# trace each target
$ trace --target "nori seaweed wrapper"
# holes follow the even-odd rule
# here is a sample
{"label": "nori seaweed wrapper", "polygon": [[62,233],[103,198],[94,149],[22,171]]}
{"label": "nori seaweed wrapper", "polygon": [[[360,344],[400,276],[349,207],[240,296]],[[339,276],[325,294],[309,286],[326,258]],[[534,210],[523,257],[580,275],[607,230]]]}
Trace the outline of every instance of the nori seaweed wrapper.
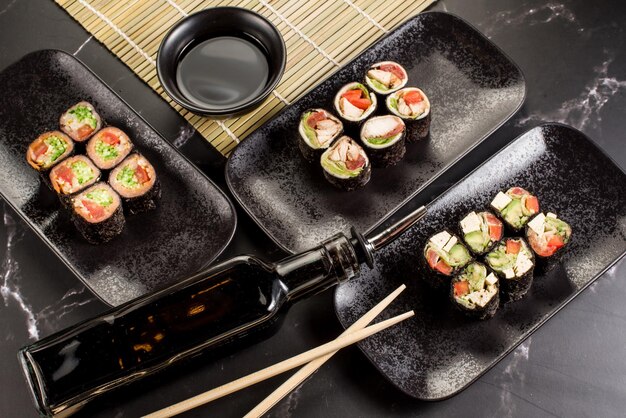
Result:
{"label": "nori seaweed wrapper", "polygon": [[359,175],[355,177],[344,179],[336,177],[332,175],[325,170],[322,170],[326,179],[334,186],[345,191],[353,191],[357,189],[362,187],[369,182],[371,175],[371,164],[367,164],[363,169]]}
{"label": "nori seaweed wrapper", "polygon": [[406,141],[409,143],[414,143],[420,140],[425,139],[429,136],[430,132],[431,116],[431,112],[424,118],[416,120],[414,119],[403,119],[407,128]]}
{"label": "nori seaweed wrapper", "polygon": [[161,186],[158,177],[153,185],[153,186],[142,195],[130,198],[121,197],[123,206],[129,215],[133,215],[144,212],[156,209],[157,203],[161,196]]}
{"label": "nori seaweed wrapper", "polygon": [[125,224],[125,218],[123,212],[122,205],[119,205],[110,217],[98,223],[91,223],[87,221],[79,214],[73,213],[73,222],[78,230],[89,243],[94,244],[98,244],[110,241],[112,239],[121,233]]}

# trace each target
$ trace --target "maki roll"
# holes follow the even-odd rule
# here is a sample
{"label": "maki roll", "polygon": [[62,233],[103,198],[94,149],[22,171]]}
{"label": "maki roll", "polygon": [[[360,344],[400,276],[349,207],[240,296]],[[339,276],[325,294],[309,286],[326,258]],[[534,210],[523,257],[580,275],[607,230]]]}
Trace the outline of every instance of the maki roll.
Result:
{"label": "maki roll", "polygon": [[389,111],[403,119],[407,127],[407,142],[412,143],[425,138],[429,135],[431,117],[430,112],[431,105],[428,98],[423,91],[415,87],[406,87],[389,95],[386,100],[386,105]]}
{"label": "maki roll", "polygon": [[33,141],[29,146],[27,150],[26,157],[28,164],[40,173],[45,173],[50,170],[53,166],[68,156],[71,155],[74,149],[74,143],[70,138],[61,132],[57,131],[50,131],[42,134]]}
{"label": "maki roll", "polygon": [[105,170],[111,169],[124,159],[132,151],[133,145],[128,136],[120,129],[113,127],[107,127],[96,133],[89,141],[87,145],[87,154],[91,159],[100,169]]}
{"label": "maki roll", "polygon": [[398,63],[391,61],[384,61],[372,65],[368,70],[365,77],[365,82],[373,91],[382,95],[387,95],[405,86],[408,80],[408,76],[406,70]]}
{"label": "maki roll", "polygon": [[489,267],[501,278],[500,287],[509,300],[517,300],[523,297],[529,289],[533,281],[534,257],[528,245],[523,238],[505,238],[497,244],[495,248],[485,256],[485,260]]}
{"label": "maki roll", "polygon": [[474,317],[480,319],[485,319],[493,317],[499,306],[499,282],[495,274],[488,269],[484,264],[477,262],[471,262],[452,279],[450,289],[450,298],[452,302],[461,312],[470,317]]}
{"label": "maki roll", "polygon": [[385,115],[371,118],[363,124],[360,134],[360,138],[368,153],[374,166],[384,167],[394,165],[404,157],[406,150],[404,137],[405,131],[405,124],[399,117],[391,115]]}
{"label": "maki roll", "polygon": [[504,193],[500,191],[491,202],[491,206],[511,229],[516,232],[521,230],[532,217],[539,212],[539,200],[529,192],[520,187],[512,187]]}
{"label": "maki roll", "polygon": [[341,88],[335,97],[334,102],[335,109],[340,117],[349,125],[358,125],[374,112],[377,106],[377,99],[375,94],[368,91],[367,87],[360,83],[356,82],[352,82],[345,85]]}
{"label": "maki roll", "polygon": [[540,213],[528,222],[526,232],[528,242],[534,253],[540,257],[544,258],[552,256],[569,243],[572,232],[570,225],[560,219],[553,213],[548,212],[546,215]]}
{"label": "maki roll", "polygon": [[310,162],[315,162],[319,161],[320,156],[343,131],[343,125],[341,121],[330,113],[323,109],[309,109],[302,114],[299,125],[299,140],[298,144],[301,152],[305,159]]}
{"label": "maki roll", "polygon": [[462,238],[470,250],[475,255],[482,255],[488,252],[494,247],[496,243],[502,239],[504,230],[502,222],[492,213],[487,211],[479,212],[472,211],[468,214],[460,221],[459,226]]}
{"label": "maki roll", "polygon": [[52,169],[49,176],[53,189],[57,192],[62,204],[66,207],[70,208],[72,204],[71,197],[75,194],[95,183],[100,179],[100,170],[85,156],[79,155],[67,158]]}
{"label": "maki roll", "polygon": [[95,109],[89,102],[81,101],[67,110],[60,118],[60,122],[61,130],[71,137],[74,140],[78,142],[83,142],[90,138],[93,134],[101,128],[102,124],[101,119]]}
{"label": "maki roll", "polygon": [[367,155],[363,149],[357,143],[347,136],[342,136],[337,142],[322,154],[320,161],[322,166],[325,178],[334,186],[347,191],[351,191],[364,186],[369,181],[371,174],[371,166]]}
{"label": "maki roll", "polygon": [[109,183],[114,190],[122,197],[125,207],[130,214],[134,214],[150,210],[155,209],[157,205],[157,201],[160,197],[161,193],[160,185],[154,168],[146,158],[139,154],[132,154],[116,167],[109,175]]}
{"label": "maki roll", "polygon": [[93,244],[103,243],[109,241],[122,232],[125,222],[120,197],[107,183],[99,182],[77,195],[73,200],[73,220],[74,224],[87,241]]}
{"label": "maki roll", "polygon": [[444,230],[430,237],[425,246],[423,253],[424,259],[430,272],[427,281],[432,287],[437,289],[445,287],[449,285],[449,278],[457,272],[471,261],[470,253],[457,236],[446,230]]}

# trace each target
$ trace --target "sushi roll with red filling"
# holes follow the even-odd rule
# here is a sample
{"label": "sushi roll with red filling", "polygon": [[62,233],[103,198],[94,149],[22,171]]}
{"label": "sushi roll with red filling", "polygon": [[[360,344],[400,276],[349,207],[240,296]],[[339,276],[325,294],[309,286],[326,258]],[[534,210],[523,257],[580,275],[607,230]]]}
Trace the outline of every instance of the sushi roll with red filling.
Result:
{"label": "sushi roll with red filling", "polygon": [[495,274],[488,269],[484,264],[475,261],[470,263],[464,268],[452,279],[450,289],[450,298],[454,306],[467,316],[479,319],[485,319],[493,317],[499,306],[499,281]]}
{"label": "sushi roll with red filling", "polygon": [[90,138],[91,136],[101,128],[102,124],[101,118],[94,108],[89,102],[81,101],[67,110],[60,118],[60,122],[61,130],[71,137],[74,140],[78,142],[83,142]]}
{"label": "sushi roll with red filling", "polygon": [[57,131],[50,131],[42,134],[33,141],[29,146],[27,150],[26,157],[28,164],[40,173],[46,173],[56,164],[73,153],[74,149],[74,143],[68,136],[61,132]]}
{"label": "sushi roll with red filling", "polygon": [[382,95],[387,95],[405,86],[408,80],[408,76],[406,70],[398,63],[391,61],[384,61],[372,65],[368,70],[365,77],[366,84],[375,92]]}
{"label": "sushi roll with red filling", "polygon": [[569,243],[571,238],[572,230],[569,224],[559,219],[556,214],[549,212],[545,215],[541,212],[528,222],[526,230],[526,236],[529,244],[535,254],[542,258],[552,257]]}
{"label": "sushi roll with red filling", "polygon": [[341,121],[329,112],[320,108],[306,110],[302,115],[299,124],[299,140],[298,144],[303,157],[310,162],[317,162],[324,151],[332,144],[334,140],[340,136],[343,131],[343,125]]}
{"label": "sushi roll with red filling", "polygon": [[341,88],[335,97],[334,102],[334,106],[340,118],[343,119],[348,126],[357,126],[374,112],[377,106],[377,99],[375,93],[370,93],[366,86],[357,82],[353,82],[345,85]]}
{"label": "sushi roll with red filling", "polygon": [[155,209],[161,194],[161,188],[155,170],[148,160],[143,156],[139,154],[133,154],[128,157],[114,169],[111,172],[109,176],[109,183],[114,190],[121,196],[125,207],[130,214],[134,214],[150,210]]}
{"label": "sushi roll with red filling", "polygon": [[431,117],[431,105],[429,100],[425,93],[420,89],[415,87],[406,87],[391,94],[387,97],[386,102],[387,109],[393,114],[398,116],[403,119],[407,127],[407,142],[412,143],[425,138],[429,135]]}
{"label": "sushi roll with red filling", "polygon": [[87,241],[93,244],[103,243],[109,241],[122,232],[125,223],[120,196],[106,183],[101,182],[94,185],[77,195],[73,200],[73,220],[74,224]]}
{"label": "sushi roll with red filling", "polygon": [[430,237],[424,248],[423,257],[426,266],[429,273],[425,278],[428,284],[435,289],[447,288],[450,282],[450,278],[471,261],[471,255],[460,239],[448,230],[444,230]]}
{"label": "sushi roll with red filling", "polygon": [[474,255],[482,255],[490,251],[503,237],[504,229],[502,221],[496,217],[493,213],[486,211],[480,212],[472,211],[462,218],[459,224],[459,228],[461,236],[469,249]]}
{"label": "sushi roll with red filling", "polygon": [[505,238],[497,244],[495,248],[484,257],[487,264],[500,278],[500,287],[509,300],[513,301],[520,299],[526,295],[532,284],[533,278],[533,272],[535,264],[534,256],[527,243],[523,238]]}
{"label": "sushi roll with red filling", "polygon": [[90,158],[100,169],[105,170],[111,169],[128,156],[133,149],[133,145],[126,133],[119,129],[114,127],[107,127],[96,133],[89,141],[87,145],[87,154]]}
{"label": "sushi roll with red filling", "polygon": [[491,206],[508,226],[515,232],[520,231],[533,216],[540,212],[538,198],[526,190],[520,187],[513,187],[504,192],[500,191],[491,202]]}
{"label": "sushi roll with red filling", "polygon": [[351,191],[364,186],[369,181],[371,174],[371,167],[368,156],[363,149],[357,143],[347,136],[342,136],[327,150],[321,155],[320,162],[326,179],[334,186],[346,191]]}
{"label": "sushi roll with red filling", "polygon": [[399,117],[391,115],[385,115],[369,118],[363,125],[360,132],[360,139],[367,151],[372,163],[376,167],[385,167],[394,165],[404,157],[406,151],[405,142],[405,124]]}
{"label": "sushi roll with red filling", "polygon": [[57,193],[62,203],[65,207],[71,207],[72,201],[72,196],[84,189],[97,182],[100,177],[100,170],[85,156],[81,155],[77,155],[66,159],[54,167],[50,172],[49,177],[53,188]]}

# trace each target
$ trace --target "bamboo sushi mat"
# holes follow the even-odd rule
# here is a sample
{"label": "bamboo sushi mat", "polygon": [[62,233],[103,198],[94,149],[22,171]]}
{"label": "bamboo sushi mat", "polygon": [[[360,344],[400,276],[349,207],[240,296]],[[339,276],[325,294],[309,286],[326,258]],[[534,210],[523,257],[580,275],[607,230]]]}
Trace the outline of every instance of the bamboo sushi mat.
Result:
{"label": "bamboo sushi mat", "polygon": [[[220,0],[135,0],[121,1],[99,0],[54,0],[88,31],[119,58],[173,107],[222,154],[227,156],[241,140],[286,106],[323,80],[382,36],[407,19],[427,8],[434,0]],[[185,110],[169,98],[158,81],[155,63],[158,48],[163,37],[172,26],[183,17],[206,8],[226,5],[248,8],[268,18],[282,32],[287,48],[287,60],[286,69],[279,85],[261,106],[242,116],[225,120],[217,120],[199,116]]]}

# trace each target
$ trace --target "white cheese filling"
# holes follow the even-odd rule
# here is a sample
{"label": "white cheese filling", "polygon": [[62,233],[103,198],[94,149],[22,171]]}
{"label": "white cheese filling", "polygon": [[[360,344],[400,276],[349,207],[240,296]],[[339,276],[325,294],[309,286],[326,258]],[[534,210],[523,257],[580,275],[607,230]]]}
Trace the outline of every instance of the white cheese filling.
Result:
{"label": "white cheese filling", "polygon": [[512,200],[509,196],[500,191],[496,196],[491,203],[491,205],[495,208],[500,211],[506,207]]}
{"label": "white cheese filling", "polygon": [[545,225],[545,214],[541,213],[535,217],[528,223],[528,227],[530,228],[539,235],[541,235],[544,233]]}
{"label": "white cheese filling", "polygon": [[466,217],[461,220],[460,224],[464,234],[468,234],[475,231],[479,231],[482,222],[480,217],[474,212],[470,212]]}

